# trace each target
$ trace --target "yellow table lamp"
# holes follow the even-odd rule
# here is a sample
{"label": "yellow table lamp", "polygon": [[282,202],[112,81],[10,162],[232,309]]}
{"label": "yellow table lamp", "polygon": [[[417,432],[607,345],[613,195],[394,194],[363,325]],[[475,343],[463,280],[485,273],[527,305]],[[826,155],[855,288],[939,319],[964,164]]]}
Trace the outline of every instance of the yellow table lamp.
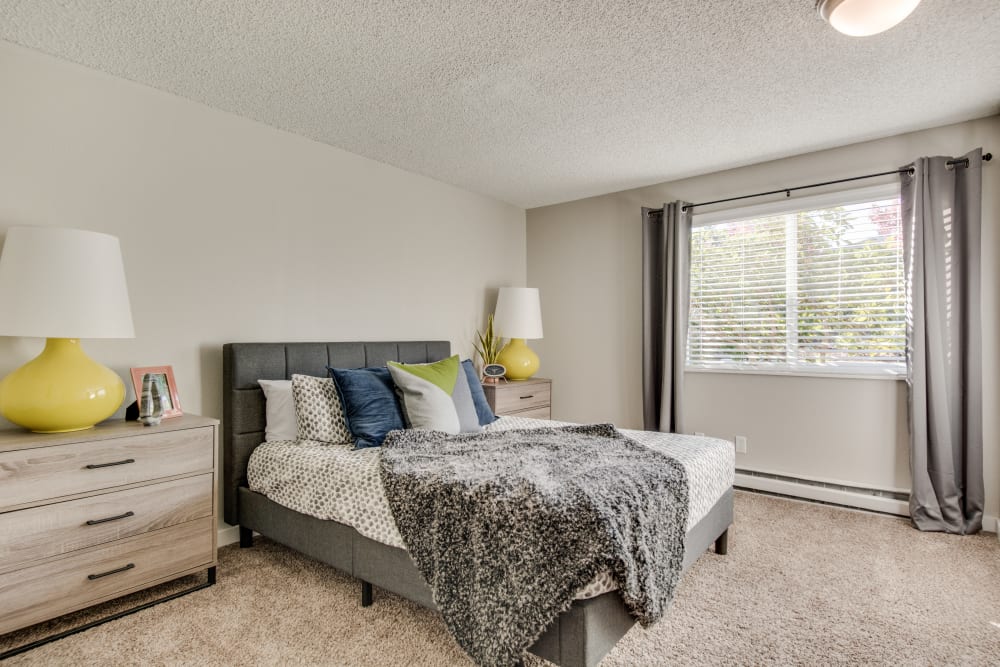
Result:
{"label": "yellow table lamp", "polygon": [[502,287],[499,291],[494,318],[495,329],[502,335],[510,338],[509,342],[501,351],[497,362],[505,367],[507,380],[528,380],[538,371],[540,363],[538,356],[526,343],[526,339],[541,339],[543,335],[539,293],[538,288]]}
{"label": "yellow table lamp", "polygon": [[116,413],[125,396],[125,387],[120,375],[87,357],[80,344],[80,338],[133,338],[134,332],[119,241],[116,237],[91,231],[41,227],[12,227],[7,230],[0,259],[0,336],[41,337],[48,339],[41,354],[0,381],[0,414],[13,423],[37,432],[62,432],[87,429]]}

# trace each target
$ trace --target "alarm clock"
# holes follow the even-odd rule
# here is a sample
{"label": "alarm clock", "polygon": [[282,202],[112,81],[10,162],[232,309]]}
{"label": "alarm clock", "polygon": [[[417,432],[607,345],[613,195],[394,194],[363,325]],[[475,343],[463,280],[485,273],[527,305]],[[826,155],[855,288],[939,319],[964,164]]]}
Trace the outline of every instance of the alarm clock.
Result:
{"label": "alarm clock", "polygon": [[486,364],[483,369],[483,375],[486,382],[495,383],[506,375],[506,368],[501,364]]}

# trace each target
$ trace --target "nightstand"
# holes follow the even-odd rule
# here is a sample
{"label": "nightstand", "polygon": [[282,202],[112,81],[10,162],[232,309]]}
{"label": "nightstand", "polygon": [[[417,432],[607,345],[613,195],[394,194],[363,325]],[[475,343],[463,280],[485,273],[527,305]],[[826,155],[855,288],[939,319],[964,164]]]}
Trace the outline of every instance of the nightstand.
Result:
{"label": "nightstand", "polygon": [[[207,570],[207,581],[183,593],[213,584],[215,579],[217,528],[216,502],[218,421],[187,414],[148,428],[134,422],[115,421],[72,433],[42,434],[19,431],[0,431],[0,635],[189,574]],[[29,647],[20,647],[0,656],[8,657]]]}
{"label": "nightstand", "polygon": [[496,384],[484,384],[483,388],[489,404],[494,413],[499,416],[514,416],[541,419],[551,419],[551,380],[543,378],[532,378],[528,380],[506,382],[502,380]]}

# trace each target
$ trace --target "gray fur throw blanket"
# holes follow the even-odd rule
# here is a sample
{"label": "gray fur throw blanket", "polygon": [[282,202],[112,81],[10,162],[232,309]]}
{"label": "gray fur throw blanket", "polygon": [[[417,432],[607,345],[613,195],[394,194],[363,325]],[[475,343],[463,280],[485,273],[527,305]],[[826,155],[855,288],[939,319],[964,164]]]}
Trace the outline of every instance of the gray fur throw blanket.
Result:
{"label": "gray fur throw blanket", "polygon": [[389,505],[410,555],[430,586],[437,606],[458,644],[480,665],[515,665],[559,613],[569,608],[577,591],[605,569],[610,567],[627,607],[644,627],[659,621],[670,604],[682,568],[688,508],[688,482],[681,463],[625,437],[609,424],[489,432],[452,436],[439,432],[412,430],[391,432],[382,447],[380,471]]}

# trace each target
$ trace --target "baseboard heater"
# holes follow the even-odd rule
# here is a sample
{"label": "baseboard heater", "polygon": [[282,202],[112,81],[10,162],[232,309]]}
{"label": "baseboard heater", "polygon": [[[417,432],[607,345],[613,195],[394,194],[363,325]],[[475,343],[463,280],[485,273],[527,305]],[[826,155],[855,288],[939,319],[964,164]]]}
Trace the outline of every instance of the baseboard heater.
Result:
{"label": "baseboard heater", "polygon": [[807,479],[746,469],[736,469],[735,487],[851,508],[856,508],[902,516],[909,516],[908,501],[908,493],[898,491],[847,485]]}

